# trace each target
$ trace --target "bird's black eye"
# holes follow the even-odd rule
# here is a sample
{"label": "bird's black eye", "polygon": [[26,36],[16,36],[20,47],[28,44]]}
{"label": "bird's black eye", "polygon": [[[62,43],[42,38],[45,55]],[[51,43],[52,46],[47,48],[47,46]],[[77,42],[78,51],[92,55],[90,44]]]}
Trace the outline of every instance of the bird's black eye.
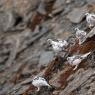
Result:
{"label": "bird's black eye", "polygon": [[35,79],[34,77],[34,80],[38,80],[39,78],[40,77],[36,77]]}
{"label": "bird's black eye", "polygon": [[43,82],[44,81],[46,80],[42,78]]}

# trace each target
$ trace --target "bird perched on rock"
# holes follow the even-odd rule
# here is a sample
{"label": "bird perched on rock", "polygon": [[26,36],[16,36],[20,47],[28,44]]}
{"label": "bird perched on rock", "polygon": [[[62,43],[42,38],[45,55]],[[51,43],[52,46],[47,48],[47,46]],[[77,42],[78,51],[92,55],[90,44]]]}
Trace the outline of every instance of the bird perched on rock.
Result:
{"label": "bird perched on rock", "polygon": [[49,44],[51,44],[54,51],[57,52],[61,51],[66,47],[68,46],[68,42],[64,40],[63,42],[61,39],[58,39],[58,41],[54,41],[51,39],[46,40],[51,43]]}
{"label": "bird perched on rock", "polygon": [[78,29],[80,28],[75,28],[76,34],[76,38],[78,38],[79,42],[79,44],[81,44],[85,38],[87,33],[85,31]]}
{"label": "bird perched on rock", "polygon": [[89,26],[90,29],[92,27],[95,26],[95,14],[86,13],[85,16],[86,14],[86,20]]}
{"label": "bird perched on rock", "polygon": [[39,89],[36,90],[39,91],[42,86],[47,86],[51,88],[51,86],[47,83],[46,79],[40,76],[38,76],[34,77],[34,79],[32,80],[32,84]]}
{"label": "bird perched on rock", "polygon": [[72,70],[76,70],[78,66],[82,61],[84,59],[88,56],[91,52],[88,53],[79,55],[74,55],[70,57],[67,58],[68,63],[73,66],[74,66],[76,67]]}

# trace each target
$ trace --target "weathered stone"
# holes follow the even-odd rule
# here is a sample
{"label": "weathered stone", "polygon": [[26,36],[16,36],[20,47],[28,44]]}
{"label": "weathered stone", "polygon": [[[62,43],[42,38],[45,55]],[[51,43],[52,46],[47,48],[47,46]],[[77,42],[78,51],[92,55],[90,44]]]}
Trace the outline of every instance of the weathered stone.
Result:
{"label": "weathered stone", "polygon": [[45,2],[41,2],[39,5],[39,6],[37,10],[40,14],[46,15],[46,8],[45,10],[46,6]]}
{"label": "weathered stone", "polygon": [[89,38],[95,35],[95,27],[87,34],[86,38]]}
{"label": "weathered stone", "polygon": [[[84,71],[81,69],[72,76],[74,77],[73,80],[69,81],[68,83],[69,83],[66,87],[59,95],[68,95],[72,92],[77,89],[84,83],[92,76],[95,75],[95,72],[91,69],[87,69],[89,70]],[[72,78],[72,77],[71,76],[71,78]],[[86,92],[85,91],[85,93],[86,93]]]}
{"label": "weathered stone", "polygon": [[46,3],[54,2],[56,0],[41,0],[44,1]]}
{"label": "weathered stone", "polygon": [[82,43],[84,42],[89,38],[93,37],[95,34],[95,26],[86,36],[83,40]]}
{"label": "weathered stone", "polygon": [[[80,7],[81,7],[86,4],[86,0],[76,0],[75,1],[74,0],[75,6]],[[73,3],[73,0],[72,1]]]}
{"label": "weathered stone", "polygon": [[55,15],[63,11],[64,10],[64,6],[62,6],[58,8],[53,11],[52,11],[51,15]]}
{"label": "weathered stone", "polygon": [[55,4],[54,2],[53,10],[51,14],[52,15],[56,15],[58,13],[62,12],[64,10],[64,6],[65,0],[56,0]]}
{"label": "weathered stone", "polygon": [[71,3],[73,1],[71,0],[65,0],[67,4]]}
{"label": "weathered stone", "polygon": [[94,13],[95,13],[95,2],[88,4],[88,7],[87,5],[89,12]]}
{"label": "weathered stone", "polygon": [[30,0],[19,0],[21,1],[17,0],[14,0],[13,2],[14,6],[12,7],[15,7],[16,10],[14,11],[18,11],[16,12],[22,15],[23,15],[27,14],[30,10],[32,10],[36,9],[39,3],[38,4],[39,0],[34,0],[36,1]]}
{"label": "weathered stone", "polygon": [[8,12],[4,11],[6,12],[0,12],[0,30],[1,32],[6,31],[11,28],[12,28],[13,24],[14,26],[15,20],[13,16],[12,13],[7,11]]}
{"label": "weathered stone", "polygon": [[59,72],[59,73],[54,75],[53,77],[49,82],[51,85],[57,88],[58,88],[62,85],[59,83],[60,79],[61,72]]}
{"label": "weathered stone", "polygon": [[[14,91],[11,94],[19,95],[19,94],[22,94],[29,89],[29,86],[23,86],[21,87],[19,86],[18,88],[14,88]],[[16,90],[19,90],[16,92]],[[18,89],[19,88],[19,89]]]}
{"label": "weathered stone", "polygon": [[84,17],[85,15],[86,12],[87,14],[87,6],[84,6],[80,8],[74,8],[67,16],[68,19],[73,23],[80,23]]}
{"label": "weathered stone", "polygon": [[40,1],[41,0],[19,0],[21,1],[17,0],[4,0],[4,4],[3,2],[4,6],[4,7],[6,10],[10,10],[14,11],[20,15],[23,16],[27,14],[32,10],[35,10],[37,7]]}
{"label": "weathered stone", "polygon": [[56,0],[55,5],[54,3],[53,9],[55,9],[59,8],[64,5],[65,1],[66,0]]}
{"label": "weathered stone", "polygon": [[46,51],[42,53],[39,60],[39,66],[47,66],[53,59],[54,55],[52,51]]}
{"label": "weathered stone", "polygon": [[2,6],[4,2],[4,0],[0,0],[0,5]]}
{"label": "weathered stone", "polygon": [[87,0],[88,4],[95,3],[95,0]]}

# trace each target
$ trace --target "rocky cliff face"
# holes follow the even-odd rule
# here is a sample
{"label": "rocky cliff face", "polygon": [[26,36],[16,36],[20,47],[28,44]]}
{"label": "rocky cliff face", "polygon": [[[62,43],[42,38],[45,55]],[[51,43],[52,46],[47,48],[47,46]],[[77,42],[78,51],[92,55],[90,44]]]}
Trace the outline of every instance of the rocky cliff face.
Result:
{"label": "rocky cliff face", "polygon": [[[0,95],[95,95],[95,26],[91,28],[88,27],[85,17],[85,13],[89,12],[90,13],[95,13],[95,0],[0,0]],[[66,51],[59,52],[59,53],[60,54],[56,55],[47,41],[47,39],[55,39],[53,40],[61,39],[65,39],[68,41],[69,45]],[[68,64],[67,57],[76,54],[84,54],[88,52],[91,52],[91,54],[81,62],[76,70],[73,70],[75,67]],[[35,90],[38,89],[31,84],[33,77],[37,75],[39,75],[45,77],[45,78],[49,83],[52,87],[52,88],[45,87],[41,87],[41,90],[38,92]],[[80,45],[79,46],[78,40],[75,36],[75,30],[73,30],[77,27],[87,32],[87,35],[84,41],[85,42]]]}

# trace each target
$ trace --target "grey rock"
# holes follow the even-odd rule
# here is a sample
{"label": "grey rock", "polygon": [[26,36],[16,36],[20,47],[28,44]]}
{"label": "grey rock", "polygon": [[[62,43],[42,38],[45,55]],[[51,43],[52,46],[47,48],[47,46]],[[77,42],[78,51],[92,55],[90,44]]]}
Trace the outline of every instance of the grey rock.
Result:
{"label": "grey rock", "polygon": [[60,6],[60,7],[56,9],[53,11],[52,11],[51,15],[55,15],[63,11],[64,10],[64,6]]}
{"label": "grey rock", "polygon": [[42,54],[40,56],[39,62],[39,66],[46,66],[53,60],[54,54],[52,51],[46,51],[42,52]]}
{"label": "grey rock", "polygon": [[68,19],[73,23],[80,23],[84,17],[85,15],[86,12],[87,14],[87,6],[84,6],[80,8],[74,8],[67,16]]}
{"label": "grey rock", "polygon": [[46,8],[45,10],[46,5],[45,2],[41,2],[39,5],[38,9],[36,10],[41,14],[46,15]]}
{"label": "grey rock", "polygon": [[4,0],[0,0],[0,5],[2,6],[4,2]]}
{"label": "grey rock", "polygon": [[[28,88],[29,90],[29,86],[25,86],[19,87],[17,84],[17,87],[14,87],[14,92],[13,90],[11,94],[14,95],[18,95],[23,94]],[[19,91],[16,91],[17,90]]]}
{"label": "grey rock", "polygon": [[14,25],[15,21],[14,17],[12,13],[7,11],[8,12],[5,11],[6,12],[1,11],[3,12],[0,12],[0,30],[1,32],[6,31],[12,27]]}
{"label": "grey rock", "polygon": [[[75,6],[80,7],[81,7],[86,4],[86,0],[75,0],[75,2]],[[71,0],[73,1],[74,1],[74,0]]]}
{"label": "grey rock", "polygon": [[53,9],[56,9],[62,6],[63,6],[63,5],[65,2],[65,0],[56,0],[55,5],[54,3]]}
{"label": "grey rock", "polygon": [[[73,75],[74,78],[73,78],[73,80],[71,79],[73,81],[68,81],[68,84],[65,89],[59,95],[69,95],[70,93],[79,88],[81,85],[84,84],[86,81],[89,80],[90,77],[92,77],[93,75],[95,75],[95,72],[92,69],[89,68],[89,69],[84,71],[83,69],[81,69],[78,71]],[[87,93],[85,92],[85,93]],[[72,78],[72,77],[71,77]],[[77,95],[77,94],[76,94]],[[86,94],[87,95],[87,94]],[[89,95],[90,95],[90,94]]]}
{"label": "grey rock", "polygon": [[65,0],[56,0],[56,1],[53,6],[53,10],[51,14],[52,15],[56,15],[58,13],[62,12],[64,10],[64,6]]}
{"label": "grey rock", "polygon": [[95,0],[87,0],[88,4],[95,3]]}
{"label": "grey rock", "polygon": [[86,38],[89,38],[95,35],[95,27],[87,34]]}
{"label": "grey rock", "polygon": [[57,74],[53,75],[53,77],[49,82],[51,85],[57,88],[58,88],[62,85],[61,84],[59,81],[60,81],[60,77],[63,72],[63,71],[59,72]]}
{"label": "grey rock", "polygon": [[[21,1],[17,0],[2,0],[2,2],[0,2],[4,4],[3,5],[4,9],[13,11],[17,13],[18,14],[23,17],[24,16],[28,14],[28,12],[29,14],[31,10],[32,11],[36,10],[39,4],[39,2],[42,0],[19,0]],[[1,0],[0,0],[0,1],[1,1]]]}
{"label": "grey rock", "polygon": [[44,1],[46,3],[54,2],[56,0],[41,0]]}
{"label": "grey rock", "polygon": [[83,43],[89,38],[93,37],[95,34],[95,26],[86,36],[83,40],[82,43]]}

